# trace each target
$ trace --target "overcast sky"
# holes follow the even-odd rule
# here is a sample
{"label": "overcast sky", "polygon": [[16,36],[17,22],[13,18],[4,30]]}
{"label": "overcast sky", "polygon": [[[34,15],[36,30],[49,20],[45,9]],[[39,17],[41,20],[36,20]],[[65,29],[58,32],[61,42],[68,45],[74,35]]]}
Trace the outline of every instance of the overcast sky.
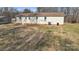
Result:
{"label": "overcast sky", "polygon": [[38,11],[37,10],[37,8],[35,7],[16,7],[17,10],[22,11],[26,8],[34,12]]}

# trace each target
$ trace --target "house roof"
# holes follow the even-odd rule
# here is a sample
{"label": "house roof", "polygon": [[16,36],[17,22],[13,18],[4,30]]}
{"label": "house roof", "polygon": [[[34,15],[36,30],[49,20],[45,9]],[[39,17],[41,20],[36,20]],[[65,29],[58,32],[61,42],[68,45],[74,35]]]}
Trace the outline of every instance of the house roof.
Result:
{"label": "house roof", "polygon": [[16,15],[18,16],[38,16],[42,17],[42,16],[55,17],[59,17],[63,16],[64,18],[64,13],[60,12],[56,12],[58,13],[54,12],[52,13],[24,13]]}

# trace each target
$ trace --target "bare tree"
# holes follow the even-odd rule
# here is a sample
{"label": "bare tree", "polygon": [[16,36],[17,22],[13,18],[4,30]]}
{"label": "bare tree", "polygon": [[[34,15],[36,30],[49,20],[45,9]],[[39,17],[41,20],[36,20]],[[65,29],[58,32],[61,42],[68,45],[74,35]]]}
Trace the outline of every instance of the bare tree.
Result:
{"label": "bare tree", "polygon": [[15,9],[17,8],[9,7],[1,7],[0,10],[0,15],[12,17],[13,17],[19,12]]}
{"label": "bare tree", "polygon": [[72,15],[73,13],[72,18],[72,23],[75,23],[79,21],[77,21],[79,14],[79,8],[76,7],[74,8],[73,9]]}
{"label": "bare tree", "polygon": [[65,22],[68,22],[75,23],[79,22],[78,20],[79,16],[78,18],[79,14],[79,8],[77,7],[66,7],[64,11],[65,15]]}

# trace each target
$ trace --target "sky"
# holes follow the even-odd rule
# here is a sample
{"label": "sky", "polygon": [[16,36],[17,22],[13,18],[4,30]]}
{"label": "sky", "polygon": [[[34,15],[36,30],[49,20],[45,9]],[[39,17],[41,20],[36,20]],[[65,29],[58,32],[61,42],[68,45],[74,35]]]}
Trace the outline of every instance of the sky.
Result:
{"label": "sky", "polygon": [[37,8],[35,7],[17,7],[15,8],[19,11],[23,11],[24,9],[28,9],[34,12],[38,11],[37,10]]}

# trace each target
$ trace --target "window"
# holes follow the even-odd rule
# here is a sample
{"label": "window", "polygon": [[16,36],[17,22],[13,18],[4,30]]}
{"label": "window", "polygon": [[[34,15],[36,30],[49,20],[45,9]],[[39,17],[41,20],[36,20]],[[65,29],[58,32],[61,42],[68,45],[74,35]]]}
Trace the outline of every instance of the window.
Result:
{"label": "window", "polygon": [[27,17],[24,18],[27,19]]}
{"label": "window", "polygon": [[30,21],[30,16],[29,19]]}
{"label": "window", "polygon": [[37,15],[36,18],[37,19],[38,19]]}
{"label": "window", "polygon": [[21,16],[19,16],[19,19],[21,19]]}
{"label": "window", "polygon": [[46,21],[46,17],[44,17],[44,21]]}

